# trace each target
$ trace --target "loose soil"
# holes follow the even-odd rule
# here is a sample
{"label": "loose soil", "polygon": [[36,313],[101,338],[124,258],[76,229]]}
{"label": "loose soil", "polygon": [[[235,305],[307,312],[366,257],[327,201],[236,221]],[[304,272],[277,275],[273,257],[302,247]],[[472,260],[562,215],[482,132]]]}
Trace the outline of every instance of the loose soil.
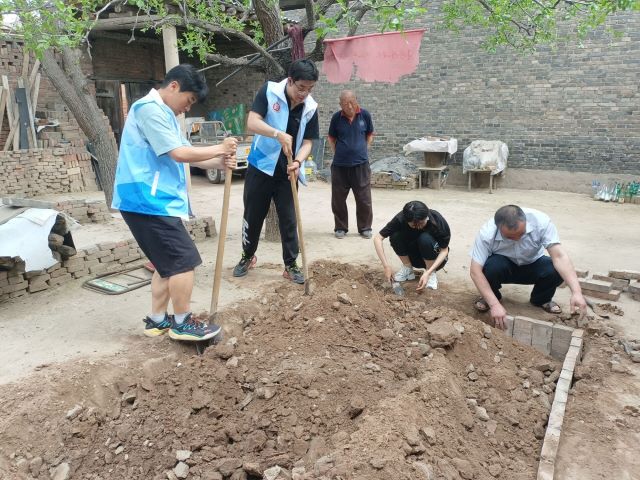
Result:
{"label": "loose soil", "polygon": [[166,337],[136,340],[128,352],[102,361],[84,360],[42,368],[26,381],[0,386],[0,477],[10,479],[45,478],[69,468],[71,479],[164,479],[186,474],[188,479],[258,479],[266,469],[279,465],[300,479],[533,479],[559,365],[452,307],[451,297],[443,288],[426,296],[407,288],[407,297],[397,298],[381,280],[378,269],[319,261],[312,266],[316,293],[310,297],[302,296],[302,288],[283,283],[250,301],[221,311],[218,318],[225,327],[225,339],[198,357],[191,345],[177,344]]}
{"label": "loose soil", "polygon": [[[482,342],[483,324],[468,317],[488,320],[471,307],[477,293],[468,276],[469,250],[479,227],[503,204],[514,203],[539,209],[551,216],[576,267],[605,275],[610,269],[637,269],[637,206],[594,202],[587,195],[500,189],[489,195],[483,190],[447,189],[411,191],[373,190],[375,229],[381,228],[409,200],[421,199],[445,215],[452,228],[452,252],[445,271],[439,273],[440,290],[417,296],[408,285],[408,298],[395,305],[388,286],[380,284],[381,270],[372,245],[351,230],[344,240],[334,239],[329,186],[319,181],[302,190],[301,205],[309,258],[317,262],[327,258],[345,264],[370,266],[374,269],[339,270],[316,289],[312,300],[301,297],[302,289],[282,280],[281,244],[260,242],[257,268],[241,280],[229,275],[241,252],[242,187],[234,178],[220,305],[227,332],[225,344],[234,336],[238,343],[227,361],[212,352],[196,358],[193,347],[141,336],[141,319],[148,311],[150,294],[147,287],[119,296],[102,296],[81,288],[81,280],[4,303],[0,308],[0,479],[16,480],[37,473],[39,479],[48,479],[51,467],[61,479],[67,466],[72,479],[173,478],[178,449],[191,449],[191,457],[176,471],[182,476],[190,463],[189,479],[222,479],[221,471],[233,479],[257,478],[262,469],[275,464],[304,466],[304,476],[296,469],[292,478],[331,478],[471,478],[457,458],[472,461],[475,478],[534,479],[541,432],[527,406],[552,390],[553,383],[539,388],[534,352],[519,348],[497,335]],[[583,365],[587,371],[570,391],[555,476],[563,480],[640,480],[639,433],[640,363],[631,363],[618,340],[640,344],[640,304],[624,293],[597,330],[590,323]],[[217,237],[198,244],[204,263],[197,270],[192,304],[196,311],[209,308]],[[528,304],[530,286],[506,285],[502,292],[508,313],[576,325],[576,318],[550,315]],[[126,224],[117,219],[84,227],[73,234],[77,246],[130,238]],[[193,198],[196,214],[219,216],[223,186],[208,184],[203,177],[193,177]],[[457,322],[466,329],[451,349],[427,351],[429,326]],[[452,309],[431,324],[418,313],[439,307]],[[466,402],[469,397],[486,409],[490,420],[482,422]],[[338,312],[331,309],[339,293],[347,293],[358,307],[340,304]],[[569,290],[558,289],[555,299],[568,310]],[[593,240],[610,246],[605,256],[594,254]],[[71,198],[103,199],[101,192],[70,195]],[[511,416],[519,425],[510,425],[503,413],[513,407]],[[387,244],[387,254],[395,269],[400,266]],[[312,311],[311,303],[323,298],[328,302]],[[499,363],[492,363],[500,347],[504,351]],[[471,431],[461,422],[474,417]],[[475,382],[468,380],[471,372],[479,375]],[[202,395],[211,400],[200,408]],[[253,400],[241,411],[242,400]],[[353,280],[333,287],[345,277]],[[239,457],[247,470],[237,467]]]}

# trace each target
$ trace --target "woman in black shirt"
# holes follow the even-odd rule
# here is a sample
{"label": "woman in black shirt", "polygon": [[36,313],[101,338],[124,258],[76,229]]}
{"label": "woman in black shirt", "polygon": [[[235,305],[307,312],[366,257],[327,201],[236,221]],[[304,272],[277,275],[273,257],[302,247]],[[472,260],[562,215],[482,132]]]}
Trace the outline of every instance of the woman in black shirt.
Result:
{"label": "woman in black shirt", "polygon": [[[422,201],[411,201],[373,238],[377,254],[383,264],[385,279],[389,281],[403,281],[416,279],[412,268],[424,269],[416,290],[422,290],[426,287],[433,290],[437,289],[437,282],[436,271],[444,267],[448,259],[450,237],[451,235],[449,225],[439,212],[429,209]],[[389,236],[391,245],[404,266],[394,275],[384,252],[382,242]]]}

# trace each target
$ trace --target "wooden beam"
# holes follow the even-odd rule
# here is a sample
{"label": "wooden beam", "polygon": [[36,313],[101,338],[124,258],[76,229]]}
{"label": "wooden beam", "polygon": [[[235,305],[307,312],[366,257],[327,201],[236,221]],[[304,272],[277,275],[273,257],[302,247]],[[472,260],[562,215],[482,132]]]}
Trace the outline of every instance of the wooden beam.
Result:
{"label": "wooden beam", "polygon": [[4,146],[3,151],[8,151],[11,144],[15,145],[14,146],[14,150],[17,150],[16,146],[16,139],[18,138],[16,134],[19,130],[19,118],[15,117],[11,125],[10,131]]}
{"label": "wooden beam", "polygon": [[10,127],[13,123],[13,104],[10,91],[10,87],[7,75],[2,75],[2,83],[3,89],[5,89],[8,95],[6,100],[7,116]]}
{"label": "wooden beam", "polygon": [[3,86],[9,94],[7,98],[6,108],[8,121],[9,121],[10,131],[9,135],[5,144],[4,151],[8,150],[10,145],[13,144],[13,150],[19,150],[19,115],[15,106],[13,94],[10,87],[7,75],[2,75],[2,82]]}
{"label": "wooden beam", "polygon": [[4,119],[4,115],[7,99],[7,98],[9,94],[8,90],[1,86],[0,91],[0,132],[2,131],[2,127]]}
{"label": "wooden beam", "polygon": [[29,76],[29,90],[32,91],[35,82],[35,78],[39,73],[40,62],[37,58]]}
{"label": "wooden beam", "polygon": [[37,104],[39,95],[39,91],[41,78],[41,74],[38,72],[36,75],[34,83],[31,92],[32,96],[32,100],[31,104],[33,109],[34,109],[34,114],[36,110],[37,112]]}

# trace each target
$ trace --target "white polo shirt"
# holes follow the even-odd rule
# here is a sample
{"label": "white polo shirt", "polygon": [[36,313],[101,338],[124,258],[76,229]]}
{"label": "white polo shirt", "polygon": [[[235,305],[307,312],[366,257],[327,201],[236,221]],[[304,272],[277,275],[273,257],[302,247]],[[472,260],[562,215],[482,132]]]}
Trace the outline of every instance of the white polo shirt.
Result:
{"label": "white polo shirt", "polygon": [[544,255],[544,250],[560,242],[557,230],[555,226],[547,215],[535,209],[523,208],[526,218],[526,232],[519,241],[503,238],[493,218],[486,222],[479,231],[472,250],[470,254],[473,260],[483,266],[490,255],[497,254],[502,255],[508,258],[518,265],[529,265]]}

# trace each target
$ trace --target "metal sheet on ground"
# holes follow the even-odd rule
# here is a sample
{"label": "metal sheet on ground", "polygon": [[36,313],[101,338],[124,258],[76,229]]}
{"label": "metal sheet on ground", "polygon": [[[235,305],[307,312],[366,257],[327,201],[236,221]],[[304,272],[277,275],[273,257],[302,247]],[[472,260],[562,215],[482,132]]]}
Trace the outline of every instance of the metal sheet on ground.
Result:
{"label": "metal sheet on ground", "polygon": [[102,275],[93,279],[88,280],[83,283],[83,287],[103,294],[114,295],[122,294],[141,287],[150,284],[153,272],[143,266],[139,266],[125,271]]}

